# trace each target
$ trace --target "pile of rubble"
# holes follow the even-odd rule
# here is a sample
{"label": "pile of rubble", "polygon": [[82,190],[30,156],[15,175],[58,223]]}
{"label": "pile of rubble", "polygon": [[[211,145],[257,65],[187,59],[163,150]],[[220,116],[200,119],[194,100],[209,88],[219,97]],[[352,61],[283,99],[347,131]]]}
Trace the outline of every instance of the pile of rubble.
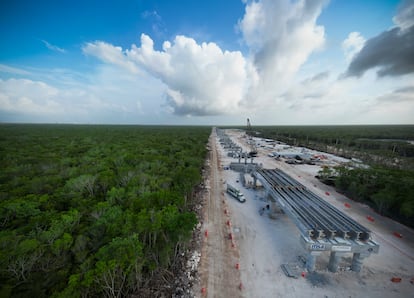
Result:
{"label": "pile of rubble", "polygon": [[187,260],[185,268],[182,273],[176,277],[174,286],[175,288],[175,293],[171,296],[174,298],[189,298],[195,296],[193,289],[194,284],[199,282],[198,267],[200,260],[201,254],[197,251],[192,251],[194,252],[189,252],[191,255],[189,259]]}
{"label": "pile of rubble", "polygon": [[205,170],[203,170],[203,179],[204,183],[201,183],[197,188],[193,207],[191,211],[195,212],[198,220],[198,225],[194,228],[192,238],[189,244],[189,246],[186,252],[182,254],[182,258],[180,262],[180,266],[174,270],[175,275],[174,286],[175,291],[172,296],[174,298],[191,298],[197,296],[198,290],[200,283],[200,278],[198,273],[198,269],[201,257],[202,237],[202,233],[201,229],[203,224],[203,206],[205,202],[205,195],[206,195],[209,183],[208,179],[210,170],[209,162],[207,159]]}

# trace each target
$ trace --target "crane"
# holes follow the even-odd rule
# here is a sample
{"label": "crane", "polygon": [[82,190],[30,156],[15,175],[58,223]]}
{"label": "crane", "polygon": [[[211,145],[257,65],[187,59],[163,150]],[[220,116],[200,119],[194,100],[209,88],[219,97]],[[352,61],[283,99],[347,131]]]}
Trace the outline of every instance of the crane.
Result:
{"label": "crane", "polygon": [[247,118],[247,126],[246,133],[248,136],[248,142],[250,146],[251,151],[248,153],[249,157],[256,157],[258,152],[256,147],[255,142],[252,137],[252,130],[251,123],[249,118]]}

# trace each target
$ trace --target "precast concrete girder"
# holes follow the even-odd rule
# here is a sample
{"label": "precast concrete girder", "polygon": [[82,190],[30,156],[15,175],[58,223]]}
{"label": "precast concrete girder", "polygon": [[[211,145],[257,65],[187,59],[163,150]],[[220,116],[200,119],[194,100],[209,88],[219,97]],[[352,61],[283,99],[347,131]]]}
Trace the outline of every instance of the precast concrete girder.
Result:
{"label": "precast concrete girder", "polygon": [[270,190],[276,200],[287,213],[292,216],[296,223],[299,221],[304,228],[305,234],[314,239],[341,237],[347,239],[366,241],[370,239],[370,231],[347,216],[334,207],[311,192],[298,182],[291,177],[279,170],[258,170],[253,175],[262,182],[265,187]]}
{"label": "precast concrete girder", "polygon": [[301,242],[308,253],[306,264],[309,271],[315,271],[316,257],[325,251],[331,252],[328,269],[333,272],[337,272],[339,262],[342,256],[347,253],[353,253],[351,268],[353,271],[360,272],[363,259],[371,254],[379,252],[379,245],[371,239],[371,232],[366,228],[325,201],[310,191],[304,186],[280,170],[269,170],[259,169],[252,173],[254,181],[260,180],[267,193],[271,195],[283,210],[294,222],[301,232]]}

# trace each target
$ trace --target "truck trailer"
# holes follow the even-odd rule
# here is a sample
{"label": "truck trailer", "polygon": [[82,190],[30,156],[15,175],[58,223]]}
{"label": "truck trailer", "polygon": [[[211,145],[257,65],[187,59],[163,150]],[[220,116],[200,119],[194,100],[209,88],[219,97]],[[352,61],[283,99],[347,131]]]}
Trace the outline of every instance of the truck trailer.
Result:
{"label": "truck trailer", "polygon": [[229,184],[227,184],[227,193],[228,193],[236,199],[241,203],[245,203],[246,202],[246,198],[245,200],[243,193],[238,190],[238,189],[234,187]]}

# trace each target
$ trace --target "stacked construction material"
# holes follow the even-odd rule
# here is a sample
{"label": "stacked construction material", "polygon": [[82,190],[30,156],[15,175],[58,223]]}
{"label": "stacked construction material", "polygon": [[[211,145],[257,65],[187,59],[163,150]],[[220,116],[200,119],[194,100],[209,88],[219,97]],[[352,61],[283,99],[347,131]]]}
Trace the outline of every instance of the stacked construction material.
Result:
{"label": "stacked construction material", "polygon": [[366,241],[371,238],[371,232],[366,228],[331,205],[310,191],[304,186],[294,179],[278,169],[272,170],[261,169],[255,173],[261,176],[270,186],[272,190],[276,195],[279,203],[286,213],[294,220],[301,231],[307,236],[314,240],[321,239],[333,239],[336,237],[353,240]]}

